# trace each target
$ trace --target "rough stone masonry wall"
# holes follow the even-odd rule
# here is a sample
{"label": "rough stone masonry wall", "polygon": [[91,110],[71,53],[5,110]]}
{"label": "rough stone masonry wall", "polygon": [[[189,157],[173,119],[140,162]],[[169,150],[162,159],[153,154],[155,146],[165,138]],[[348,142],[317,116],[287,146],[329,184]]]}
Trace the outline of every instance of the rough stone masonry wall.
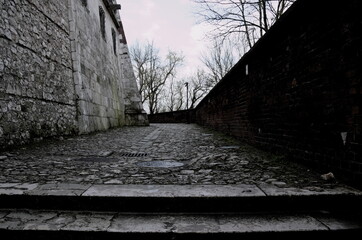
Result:
{"label": "rough stone masonry wall", "polygon": [[121,43],[121,54],[120,58],[121,64],[121,68],[124,90],[124,99],[125,117],[125,121],[126,125],[149,125],[147,114],[144,110],[142,104],[140,95],[137,84],[136,78],[134,73],[130,55],[125,35],[124,36],[123,25],[120,28],[122,34],[121,35],[122,38]]}
{"label": "rough stone masonry wall", "polygon": [[212,127],[240,138],[251,144],[286,155],[288,159],[294,159],[319,167],[323,172],[333,171],[338,178],[344,178],[360,186],[362,182],[362,91],[361,81],[362,75],[362,16],[360,12],[362,2],[358,0],[342,1],[316,1],[298,0],[285,15],[237,64],[197,107],[196,112],[198,123]]}
{"label": "rough stone masonry wall", "polygon": [[[71,1],[73,11],[73,15],[71,24],[72,52],[78,108],[79,129],[81,133],[85,133],[92,132],[96,130],[105,130],[111,127],[121,126],[125,124],[124,108],[123,84],[121,76],[119,55],[120,47],[120,43],[118,33],[118,28],[113,21],[103,1],[87,1],[87,4],[83,4],[82,1]],[[100,9],[104,12],[105,29],[105,33],[102,37],[101,28]],[[116,42],[113,41],[112,30],[116,35]],[[114,52],[114,44],[116,44],[116,52]]]}
{"label": "rough stone masonry wall", "polygon": [[[126,43],[121,43],[119,18],[114,8],[116,0],[105,0],[0,0],[0,9],[1,13],[0,24],[0,149],[29,142],[35,139],[40,139],[47,137],[93,132],[127,124],[148,125],[147,117],[143,112],[135,81],[129,56],[122,53],[127,49]],[[128,108],[134,114],[125,118],[125,95],[133,97],[126,97]],[[104,34],[102,36],[100,11],[104,17]]]}
{"label": "rough stone masonry wall", "polygon": [[18,0],[0,0],[1,15],[0,22],[0,146],[5,147],[9,145],[22,144],[30,139],[46,137],[63,134],[70,134],[77,131],[75,103],[74,98],[74,90],[72,74],[72,64],[70,54],[69,26],[68,17],[68,1]]}

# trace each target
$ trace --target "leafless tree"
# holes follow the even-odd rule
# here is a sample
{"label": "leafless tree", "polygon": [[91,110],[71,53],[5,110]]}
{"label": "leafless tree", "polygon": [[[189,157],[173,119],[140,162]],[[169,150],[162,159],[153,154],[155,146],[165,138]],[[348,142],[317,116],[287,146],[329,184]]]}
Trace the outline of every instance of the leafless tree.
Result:
{"label": "leafless tree", "polygon": [[212,37],[218,36],[223,40],[229,38],[236,38],[245,40],[248,48],[251,48],[254,44],[270,27],[286,10],[295,0],[192,0],[200,6],[200,10],[197,14],[201,17],[202,21],[208,23],[214,27],[214,31]]}
{"label": "leafless tree", "polygon": [[171,51],[169,51],[164,59],[161,58],[159,51],[152,43],[148,43],[142,46],[138,42],[136,45],[132,46],[130,51],[134,67],[137,80],[139,85],[139,89],[143,103],[147,101],[150,114],[157,113],[160,109],[160,97],[163,89],[167,81],[174,79],[178,68],[183,62],[184,58],[181,54]]}
{"label": "leafless tree", "polygon": [[203,62],[205,69],[204,75],[207,74],[206,87],[210,89],[225,76],[226,73],[232,68],[239,56],[239,54],[236,54],[229,41],[225,41],[220,43],[214,40],[213,47],[209,51],[201,55],[201,61]]}
{"label": "leafless tree", "polygon": [[190,99],[190,105],[189,107],[187,106],[188,109],[193,109],[202,98],[206,95],[207,91],[207,80],[208,78],[206,73],[202,70],[198,69],[196,74],[191,77],[189,83],[189,91],[188,96]]}
{"label": "leafless tree", "polygon": [[[148,98],[146,88],[146,84],[148,76],[148,69],[150,61],[151,56],[152,54],[153,45],[152,45],[148,43],[144,49],[138,42],[135,45],[130,48],[130,54],[132,59],[133,65],[135,72],[139,89],[139,92],[141,96],[142,103],[144,103]],[[152,48],[152,49],[148,49],[148,48]]]}
{"label": "leafless tree", "polygon": [[165,96],[164,96],[166,107],[166,111],[175,111],[182,110],[185,106],[186,92],[183,81],[170,81],[168,88],[168,91],[165,91]]}
{"label": "leafless tree", "polygon": [[208,76],[204,70],[198,69],[195,73],[189,75],[189,76],[185,77],[181,80],[175,81],[170,81],[167,86],[166,91],[163,92],[164,94],[163,98],[166,106],[163,106],[164,111],[177,111],[186,109],[190,109],[194,108],[197,104],[208,91],[207,84],[208,80]]}

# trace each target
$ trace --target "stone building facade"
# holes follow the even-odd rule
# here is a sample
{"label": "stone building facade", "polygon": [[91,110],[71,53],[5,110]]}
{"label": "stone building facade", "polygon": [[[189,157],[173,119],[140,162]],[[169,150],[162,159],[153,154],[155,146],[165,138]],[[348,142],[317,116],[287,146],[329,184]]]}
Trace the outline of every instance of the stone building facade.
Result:
{"label": "stone building facade", "polygon": [[120,7],[112,0],[67,0],[63,1],[51,0],[15,0],[11,1],[0,0],[1,11],[0,26],[0,144],[1,148],[25,143],[35,139],[47,137],[91,132],[129,124],[140,125],[148,125],[147,116],[143,110],[129,56],[128,49],[118,11]]}

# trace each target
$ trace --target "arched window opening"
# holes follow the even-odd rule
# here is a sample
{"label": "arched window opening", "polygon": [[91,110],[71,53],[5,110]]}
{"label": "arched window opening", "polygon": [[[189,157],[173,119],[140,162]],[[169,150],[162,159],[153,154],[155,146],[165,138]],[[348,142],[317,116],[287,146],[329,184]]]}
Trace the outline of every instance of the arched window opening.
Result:
{"label": "arched window opening", "polygon": [[89,6],[88,5],[88,4],[87,0],[81,0],[81,4],[85,7]]}
{"label": "arched window opening", "polygon": [[99,7],[100,24],[100,28],[103,39],[106,40],[105,24],[105,12],[102,7]]}
{"label": "arched window opening", "polygon": [[116,55],[117,49],[117,36],[116,32],[112,27],[112,33],[113,47],[114,54]]}

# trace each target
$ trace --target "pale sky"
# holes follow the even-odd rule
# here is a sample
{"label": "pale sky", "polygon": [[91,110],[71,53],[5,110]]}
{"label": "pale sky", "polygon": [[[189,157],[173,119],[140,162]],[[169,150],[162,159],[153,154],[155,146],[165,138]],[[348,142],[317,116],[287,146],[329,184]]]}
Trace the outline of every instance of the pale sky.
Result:
{"label": "pale sky", "polygon": [[161,50],[161,54],[165,54],[168,49],[178,52],[182,52],[185,57],[185,62],[183,67],[179,71],[179,77],[195,71],[197,66],[202,65],[199,59],[202,51],[206,51],[208,41],[205,37],[206,27],[196,23],[197,19],[194,13],[197,6],[190,0],[116,0],[121,4],[122,8],[120,12],[125,32],[129,47],[137,41],[141,43],[149,42],[153,41],[155,46]]}

